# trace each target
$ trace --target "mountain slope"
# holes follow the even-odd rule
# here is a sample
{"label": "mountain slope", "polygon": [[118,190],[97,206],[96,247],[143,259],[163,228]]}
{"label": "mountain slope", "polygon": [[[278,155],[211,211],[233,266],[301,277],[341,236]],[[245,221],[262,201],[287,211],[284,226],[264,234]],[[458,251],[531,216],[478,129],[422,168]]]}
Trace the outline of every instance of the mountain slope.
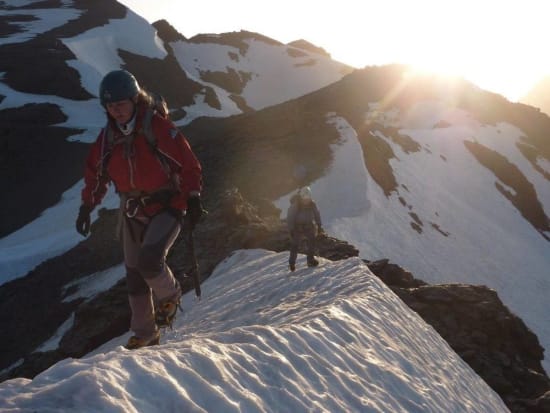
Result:
{"label": "mountain slope", "polygon": [[60,200],[60,195],[81,179],[87,143],[94,141],[106,120],[96,95],[100,81],[108,71],[122,67],[134,73],[141,85],[150,90],[164,95],[178,124],[184,124],[199,116],[226,116],[277,103],[320,88],[340,78],[352,69],[323,55],[286,46],[265,37],[249,32],[231,33],[186,41],[166,23],[157,24],[161,38],[148,22],[114,0],[57,2],[7,0],[0,4],[0,35],[4,37],[0,47],[0,124],[1,168],[7,172],[0,176],[0,183],[10,195],[4,202],[0,223],[0,237],[4,237],[38,217],[40,213]]}
{"label": "mountain slope", "polygon": [[119,346],[127,337],[115,339],[89,357],[61,362],[32,380],[14,379],[0,384],[0,408],[47,410],[71,409],[113,411],[203,410],[208,411],[310,411],[313,405],[317,411],[414,411],[431,412],[472,410],[478,412],[509,411],[499,398],[448,346],[436,333],[411,311],[356,258],[334,263],[324,261],[318,269],[303,269],[290,276],[286,269],[287,254],[255,250],[236,252],[219,266],[203,286],[206,299],[196,305],[189,294],[184,299],[184,314],[177,322],[175,330],[167,334],[164,345],[157,348],[130,352]]}
{"label": "mountain slope", "polygon": [[[549,148],[550,119],[533,108],[508,102],[499,96],[478,89],[464,82],[444,82],[436,78],[408,77],[405,67],[393,66],[357,71],[328,87],[298,99],[255,113],[220,120],[200,119],[183,129],[205,161],[206,178],[213,186],[236,185],[249,197],[275,199],[284,216],[292,190],[302,184],[311,184],[328,232],[359,247],[361,256],[368,259],[389,258],[428,282],[460,282],[487,285],[497,290],[503,299],[538,335],[546,349],[550,344],[550,332],[546,318],[546,295],[550,288],[547,272],[550,261],[548,253],[550,223]],[[301,180],[297,180],[295,171],[305,171]],[[522,286],[522,294],[517,293],[518,285]]]}
{"label": "mountain slope", "polygon": [[[294,98],[298,97],[332,83],[351,71],[350,67],[334,61],[324,54],[285,45],[254,33],[243,31],[237,33],[230,33],[219,35],[204,35],[196,36],[188,41],[179,40],[170,44],[180,64],[192,77],[212,86],[216,90],[223,89],[227,95],[217,93],[221,107],[230,106],[223,101],[234,101],[236,105],[245,111],[251,108],[259,109]],[[202,107],[200,115],[210,115]],[[230,114],[238,113],[234,111]]]}
{"label": "mountain slope", "polygon": [[[6,74],[0,81],[1,182],[6,193],[0,218],[0,284],[29,273],[35,266],[76,246],[82,238],[74,231],[74,220],[79,203],[83,160],[88,146],[104,123],[104,115],[94,94],[104,71],[124,66],[137,73],[141,83],[168,96],[175,115],[204,165],[206,206],[213,205],[223,191],[237,185],[251,200],[274,199],[285,213],[289,194],[301,184],[311,184],[329,233],[359,246],[363,259],[389,258],[427,281],[485,284],[497,290],[505,303],[533,329],[547,349],[550,345],[550,330],[547,322],[548,250],[550,203],[550,118],[527,105],[514,104],[463,81],[413,76],[402,66],[371,67],[348,75],[320,90],[315,90],[341,77],[346,68],[301,45],[284,45],[260,35],[246,32],[199,36],[190,40],[174,34],[166,24],[156,23],[158,34],[146,21],[113,1],[43,2],[7,0],[0,4],[3,39],[0,49],[0,71]],[[81,261],[77,258],[58,267],[51,277],[70,278]],[[118,198],[111,191],[103,206],[115,209]]]}

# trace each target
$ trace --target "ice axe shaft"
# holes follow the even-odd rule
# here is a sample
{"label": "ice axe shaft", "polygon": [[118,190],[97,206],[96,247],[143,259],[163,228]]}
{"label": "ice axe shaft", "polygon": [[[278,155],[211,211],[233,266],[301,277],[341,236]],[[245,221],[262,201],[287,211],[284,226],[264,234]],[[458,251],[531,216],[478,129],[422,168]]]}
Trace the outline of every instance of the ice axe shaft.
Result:
{"label": "ice axe shaft", "polygon": [[188,243],[189,253],[192,260],[192,265],[191,274],[190,274],[192,278],[195,291],[197,297],[200,299],[201,295],[200,276],[198,262],[195,250],[194,241],[193,231],[189,229],[188,234]]}

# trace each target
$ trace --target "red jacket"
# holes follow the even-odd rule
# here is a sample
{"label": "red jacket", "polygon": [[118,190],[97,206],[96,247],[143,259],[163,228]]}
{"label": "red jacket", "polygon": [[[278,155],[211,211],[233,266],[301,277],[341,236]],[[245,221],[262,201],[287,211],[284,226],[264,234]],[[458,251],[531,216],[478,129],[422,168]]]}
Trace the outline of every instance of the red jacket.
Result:
{"label": "red jacket", "polygon": [[[106,193],[109,182],[113,182],[118,193],[137,193],[150,194],[161,189],[173,188],[179,191],[172,200],[170,206],[182,210],[187,208],[186,202],[191,190],[200,192],[202,183],[201,172],[201,165],[191,149],[186,139],[171,121],[155,114],[152,119],[152,128],[157,144],[158,149],[168,161],[170,171],[166,171],[160,159],[149,145],[144,134],[138,132],[135,137],[128,158],[124,157],[125,145],[123,135],[113,122],[109,122],[114,134],[114,141],[106,167],[106,174],[102,174],[102,157],[108,152],[105,148],[107,144],[107,134],[102,130],[96,141],[91,147],[86,163],[84,180],[86,185],[82,191],[82,199],[83,203],[93,208],[101,202]],[[142,107],[138,109],[135,130],[140,131],[143,117],[146,108]],[[157,206],[152,211],[148,208],[149,213],[161,208]]]}

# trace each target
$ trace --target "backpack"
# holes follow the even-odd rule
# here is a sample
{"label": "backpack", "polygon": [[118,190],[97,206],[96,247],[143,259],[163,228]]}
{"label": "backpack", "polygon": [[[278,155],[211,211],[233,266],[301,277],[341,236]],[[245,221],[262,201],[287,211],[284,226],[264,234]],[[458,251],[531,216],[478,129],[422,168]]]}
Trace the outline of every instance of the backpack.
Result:
{"label": "backpack", "polygon": [[[157,141],[152,129],[152,119],[156,113],[165,119],[169,119],[169,111],[167,103],[163,96],[157,93],[151,93],[152,100],[152,104],[146,109],[140,130],[134,132],[129,140],[126,140],[127,143],[125,149],[126,156],[128,156],[129,147],[130,147],[136,134],[142,132],[145,136],[147,142],[150,149],[159,160],[167,173],[170,171],[168,160],[165,155],[160,152],[157,147]],[[104,146],[102,147],[100,175],[105,177],[107,173],[107,168],[115,141],[114,133],[108,120],[106,125],[103,130],[105,135]]]}

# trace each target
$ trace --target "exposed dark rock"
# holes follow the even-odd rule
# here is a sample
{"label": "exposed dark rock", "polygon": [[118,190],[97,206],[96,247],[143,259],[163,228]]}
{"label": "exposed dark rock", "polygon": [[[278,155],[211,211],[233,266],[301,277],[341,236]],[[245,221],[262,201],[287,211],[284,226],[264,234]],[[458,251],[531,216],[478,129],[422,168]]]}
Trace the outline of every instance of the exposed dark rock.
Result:
{"label": "exposed dark rock", "polygon": [[170,108],[180,107],[190,105],[194,102],[194,95],[200,92],[204,87],[186,76],[186,72],[182,70],[173,54],[169,54],[163,59],[157,59],[135,54],[120,49],[118,53],[125,63],[124,68],[134,74],[141,86],[150,91],[162,94],[165,98]]}
{"label": "exposed dark rock", "polygon": [[293,190],[299,184],[293,174],[297,167],[306,167],[307,175],[302,184],[313,181],[321,176],[331,160],[332,154],[329,144],[338,142],[338,130],[326,125],[326,112],[314,109],[310,112],[308,102],[299,99],[258,111],[222,119],[200,118],[183,128],[184,134],[188,137],[195,152],[203,164],[204,178],[209,192],[217,192],[231,186],[237,186],[248,200],[262,198],[275,199]]}
{"label": "exposed dark rock", "polygon": [[387,197],[393,192],[397,192],[398,184],[389,161],[395,158],[395,153],[389,144],[383,138],[372,133],[371,129],[362,128],[360,133],[358,133],[358,139],[363,149],[363,153],[366,167],[374,181],[381,187]]}
{"label": "exposed dark rock", "polygon": [[308,54],[302,50],[294,48],[287,48],[286,51],[289,56],[296,58],[300,57],[304,57],[308,56]]}
{"label": "exposed dark rock", "polygon": [[234,94],[240,95],[247,83],[252,77],[251,73],[239,71],[239,72],[232,68],[227,68],[227,72],[215,71],[217,72],[209,71],[201,71],[200,74],[202,80],[209,83],[212,83]]}
{"label": "exposed dark rock", "polygon": [[109,340],[126,332],[130,323],[130,310],[127,297],[127,292],[125,278],[107,291],[101,293],[88,302],[85,302],[78,306],[75,315],[75,321],[71,329],[65,334],[60,342],[58,351],[72,357],[79,357],[93,350]]}
{"label": "exposed dark rock", "polygon": [[426,285],[428,284],[416,278],[408,271],[395,264],[389,263],[389,259],[377,260],[379,261],[366,262],[370,270],[386,284],[391,287],[408,288],[414,288]]}
{"label": "exposed dark rock", "polygon": [[517,166],[510,162],[507,158],[495,151],[479,143],[470,141],[463,141],[466,147],[484,167],[492,171],[495,176],[508,187],[513,189],[514,193],[495,180],[495,185],[501,194],[511,202],[522,215],[546,240],[550,241],[550,239],[544,232],[550,231],[550,219],[546,214],[534,187]]}
{"label": "exposed dark rock", "polygon": [[530,161],[535,170],[545,177],[546,180],[550,181],[550,173],[543,169],[538,163],[537,159],[539,156],[537,149],[533,146],[519,141],[516,145],[525,157],[527,159]]}
{"label": "exposed dark rock", "polygon": [[200,34],[193,37],[188,41],[195,43],[212,43],[230,46],[237,48],[241,56],[245,56],[249,46],[245,40],[254,40],[263,42],[272,45],[282,45],[282,43],[263,35],[256,33],[242,30],[238,32],[231,32],[219,34]]}
{"label": "exposed dark rock", "polygon": [[29,104],[16,109],[7,109],[0,111],[0,185],[4,194],[2,198],[2,208],[0,214],[0,237],[6,236],[39,216],[44,210],[58,202],[62,193],[82,178],[84,161],[89,145],[78,142],[68,142],[66,138],[80,131],[50,125],[65,121],[66,117],[55,104]]}
{"label": "exposed dark rock", "polygon": [[71,7],[82,10],[82,14],[77,18],[68,22],[64,25],[47,32],[51,36],[61,38],[68,37],[72,37],[85,32],[91,29],[108,24],[111,19],[123,19],[127,14],[128,9],[122,4],[115,0],[74,0]]}
{"label": "exposed dark rock", "polygon": [[0,9],[7,10],[26,10],[39,9],[56,8],[61,6],[61,0],[49,0],[37,1],[26,4],[25,3],[17,5],[9,4],[2,2],[0,5]]}
{"label": "exposed dark rock", "polygon": [[0,16],[0,37],[7,37],[13,34],[18,33],[22,31],[22,23],[26,23],[28,22],[37,20],[37,18],[33,16],[27,15],[21,14],[23,15],[8,15]]}
{"label": "exposed dark rock", "polygon": [[[35,349],[51,337],[57,329],[78,307],[81,301],[61,302],[66,295],[64,287],[71,282],[118,264],[122,261],[122,252],[113,230],[116,225],[116,214],[111,211],[102,210],[98,221],[92,225],[92,232],[91,236],[64,254],[46,261],[38,266],[27,275],[0,286],[0,324],[4,330],[9,332],[0,343],[0,371],[20,359],[29,357]],[[33,355],[34,363],[38,355]],[[19,367],[26,369],[25,364]],[[48,353],[47,358],[53,357]]]}
{"label": "exposed dark rock", "polygon": [[411,137],[407,135],[401,134],[397,128],[393,127],[385,127],[378,124],[377,129],[385,136],[400,146],[403,151],[408,154],[418,152],[421,150],[421,145]]}
{"label": "exposed dark rock", "polygon": [[179,41],[186,41],[186,38],[173,27],[170,23],[163,19],[158,21],[157,21],[152,24],[157,30],[158,36],[166,43],[174,42]]}
{"label": "exposed dark rock", "polygon": [[5,72],[3,76],[3,82],[17,91],[34,94],[53,95],[76,100],[85,100],[93,97],[90,93],[83,89],[78,71],[67,64],[67,60],[74,60],[75,56],[59,39],[46,35],[41,35],[22,43],[11,43],[0,46],[0,72]]}
{"label": "exposed dark rock", "polygon": [[[110,18],[122,18],[126,15],[127,9],[115,0],[75,0],[72,7],[82,10],[82,14],[78,17],[61,26],[36,36],[25,42],[4,44],[0,46],[0,72],[5,72],[3,76],[3,82],[14,89],[23,92],[37,94],[54,95],[76,100],[85,100],[94,97],[82,87],[80,76],[77,70],[68,65],[67,61],[75,58],[71,51],[58,39],[72,37],[91,29],[107,23]],[[60,7],[60,1],[44,1],[16,8],[20,10],[35,9],[39,4],[44,8],[56,9]],[[9,25],[8,30],[13,30],[13,25]]]}
{"label": "exposed dark rock", "polygon": [[535,400],[526,402],[526,406],[529,408],[526,411],[534,413],[546,413],[550,412],[550,391],[548,391],[539,397]]}
{"label": "exposed dark rock", "polygon": [[[81,131],[52,125],[65,121],[66,117],[55,104],[30,104],[19,108],[0,110],[0,184],[3,189],[2,206],[0,217],[0,237],[7,235],[36,218],[41,212],[58,202],[61,194],[82,178],[84,161],[88,148],[87,144],[65,141],[68,137]],[[94,97],[82,87],[79,72],[66,63],[75,57],[60,39],[74,36],[87,30],[105,24],[112,18],[123,18],[128,10],[115,0],[75,0],[70,6],[83,11],[79,16],[63,25],[23,42],[0,44],[0,68],[3,83],[18,91],[34,94],[52,95],[77,100],[85,100]],[[17,7],[10,7],[2,3],[0,9],[21,10],[21,15],[0,17],[0,29],[3,35],[12,34],[17,22],[24,22],[34,19],[31,15],[33,9],[55,9],[61,7],[63,2],[52,0],[33,2]]]}
{"label": "exposed dark rock", "polygon": [[407,271],[385,260],[367,263],[372,272],[378,276],[412,309],[431,325],[489,386],[499,394],[512,412],[549,412],[547,406],[550,381],[541,364],[544,357],[544,350],[540,345],[535,334],[500,301],[496,292],[484,286],[455,284],[443,285],[429,285],[415,278]]}
{"label": "exposed dark rock", "polygon": [[206,87],[204,91],[204,101],[211,107],[218,110],[221,110],[222,106],[220,101],[216,93],[213,88],[209,87]]}
{"label": "exposed dark rock", "polygon": [[232,101],[236,103],[237,107],[244,113],[248,113],[254,111],[254,109],[248,105],[246,101],[243,97],[239,95],[231,94],[229,97]]}
{"label": "exposed dark rock", "polygon": [[[29,354],[25,359],[24,363],[13,368],[10,372],[11,377],[32,377],[47,369],[56,363],[68,357],[67,355],[63,354],[59,351],[48,351],[46,352],[40,352]],[[0,374],[0,380],[10,379],[10,377],[3,377]]]}
{"label": "exposed dark rock", "polygon": [[326,50],[321,47],[316,46],[309,42],[303,39],[298,39],[300,40],[293,41],[289,43],[288,42],[288,46],[293,46],[291,47],[297,48],[308,51],[323,55],[329,58],[332,56],[326,51]]}

